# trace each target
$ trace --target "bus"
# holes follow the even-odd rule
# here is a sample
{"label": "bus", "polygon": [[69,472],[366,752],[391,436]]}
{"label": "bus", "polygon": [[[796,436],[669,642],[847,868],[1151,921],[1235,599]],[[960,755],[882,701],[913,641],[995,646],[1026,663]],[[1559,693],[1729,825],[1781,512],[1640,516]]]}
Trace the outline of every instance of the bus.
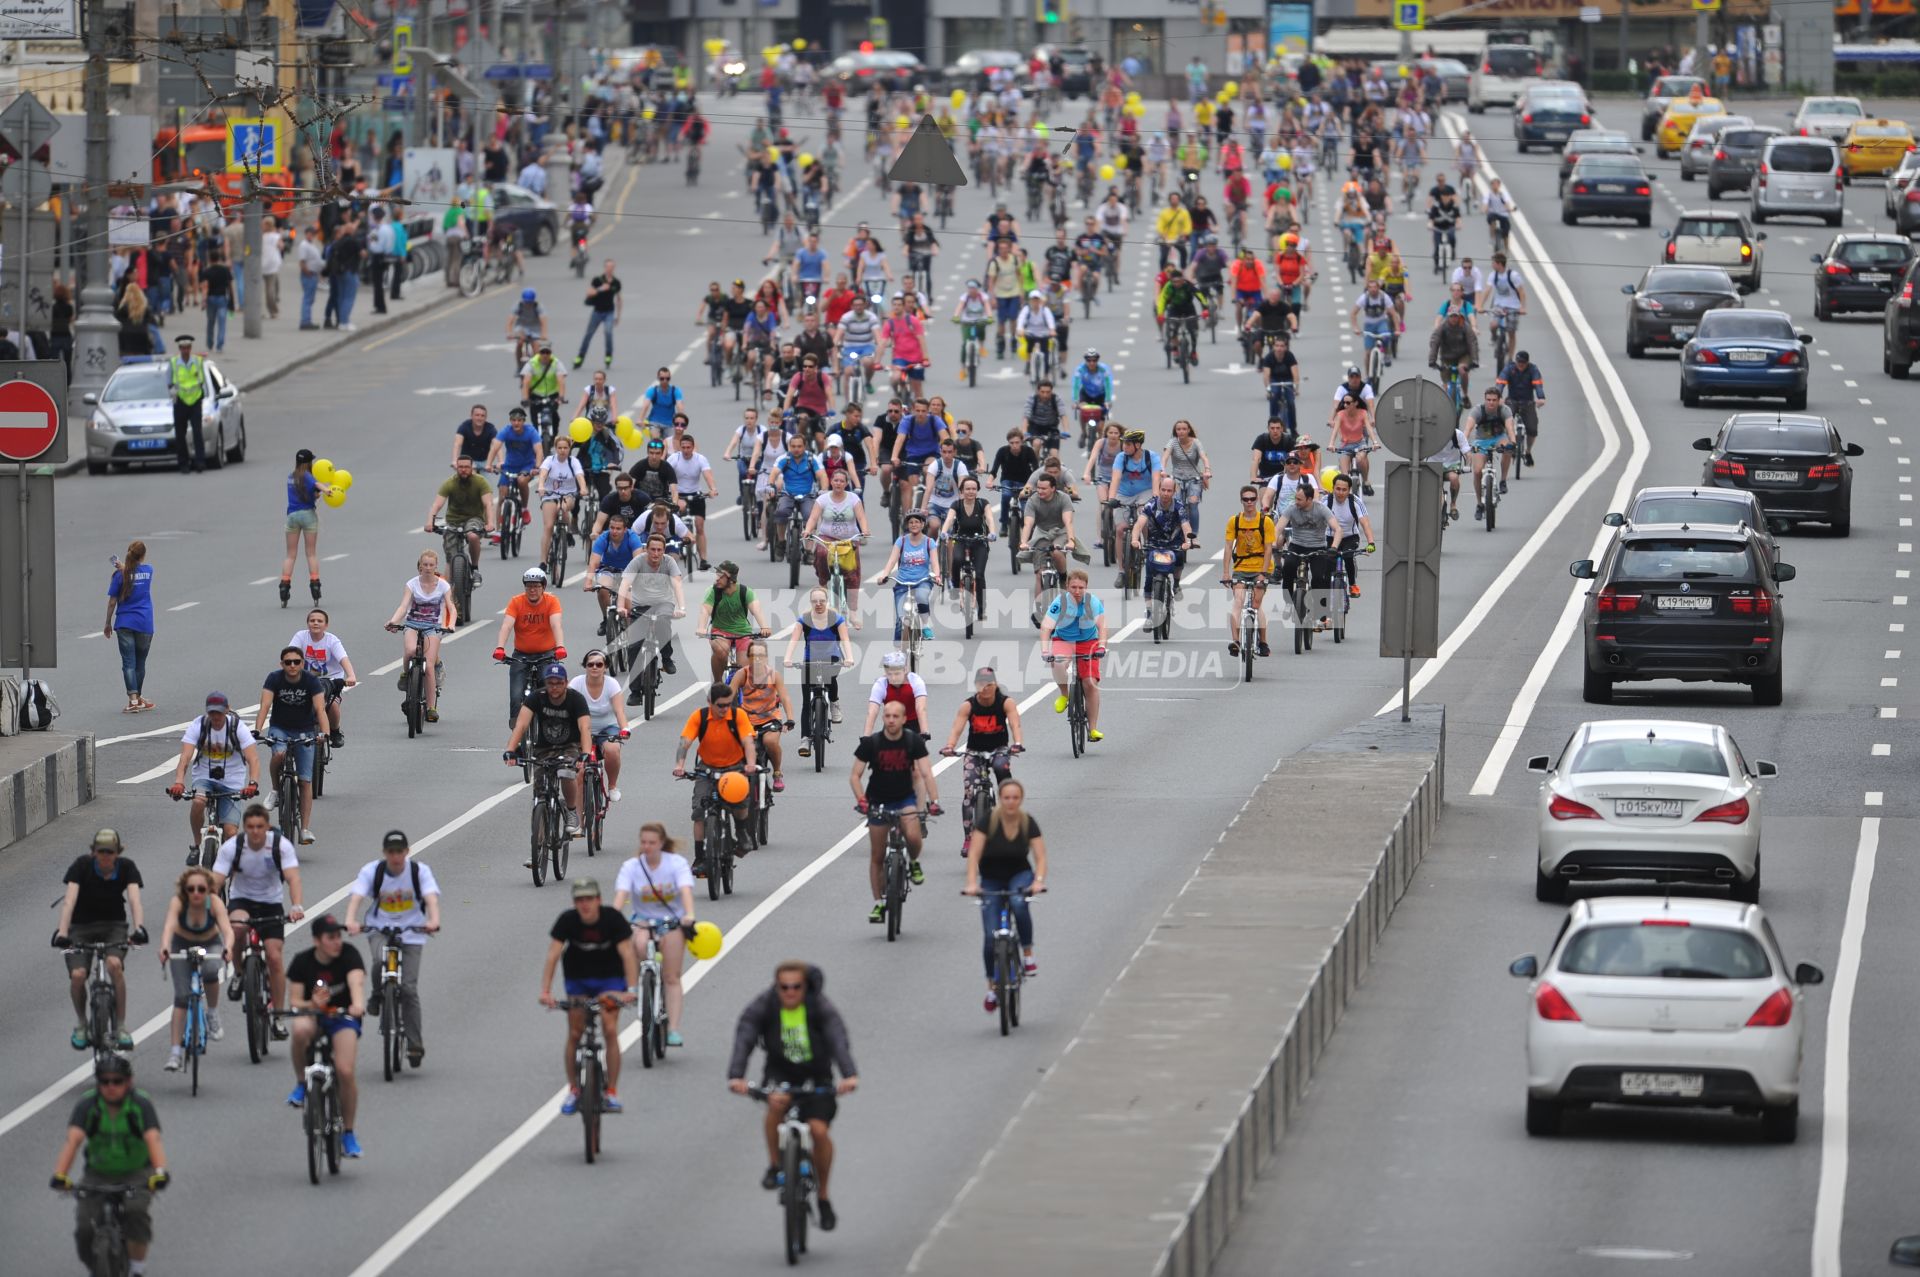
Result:
{"label": "bus", "polygon": [[[227,172],[226,131],[225,124],[193,124],[182,129],[164,128],[157,131],[154,140],[153,181],[159,183],[200,183],[209,179],[218,194],[222,213],[230,213],[244,205],[247,194],[247,175]],[[293,211],[290,173],[262,174],[259,185],[266,190],[281,189],[286,194],[270,196],[263,210],[286,224]]]}

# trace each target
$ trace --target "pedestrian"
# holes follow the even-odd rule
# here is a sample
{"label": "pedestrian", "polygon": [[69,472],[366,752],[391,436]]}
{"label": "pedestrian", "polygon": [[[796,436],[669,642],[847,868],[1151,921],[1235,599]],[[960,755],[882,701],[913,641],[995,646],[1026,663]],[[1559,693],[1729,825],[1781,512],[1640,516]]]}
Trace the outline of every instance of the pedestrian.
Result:
{"label": "pedestrian", "polygon": [[460,269],[464,260],[466,243],[469,234],[466,197],[456,198],[443,214],[441,225],[441,237],[445,246],[445,282],[448,287],[457,287]]}
{"label": "pedestrian", "polygon": [[75,315],[71,291],[66,283],[56,282],[53,287],[49,327],[50,356],[61,359],[71,379],[72,354],[74,342],[72,328]]}
{"label": "pedestrian", "polygon": [[129,356],[148,357],[155,353],[149,322],[149,309],[145,294],[137,286],[125,290],[115,308],[115,316],[119,323],[118,352],[123,359]]}
{"label": "pedestrian", "polygon": [[283,262],[283,242],[277,219],[268,216],[264,221],[260,270],[262,286],[262,294],[269,319],[278,319],[280,297],[280,273]]}
{"label": "pedestrian", "polygon": [[573,364],[575,368],[581,367],[596,330],[602,332],[605,367],[611,368],[613,361],[613,333],[623,313],[622,285],[616,274],[614,259],[606,259],[602,272],[590,281],[585,303],[591,308],[589,323]]}
{"label": "pedestrian", "polygon": [[[180,473],[205,471],[205,452],[203,430],[204,397],[208,387],[205,358],[193,354],[191,334],[182,333],[176,339],[178,353],[167,361],[168,382],[173,411],[176,456]],[[190,459],[187,449],[189,425],[191,429],[193,452]]]}
{"label": "pedestrian", "polygon": [[128,702],[122,713],[138,713],[154,708],[155,704],[143,697],[147,655],[155,631],[151,593],[153,567],[146,562],[147,548],[142,540],[129,543],[124,561],[116,559],[107,592],[108,602],[103,636],[117,640]]}
{"label": "pedestrian", "polygon": [[403,283],[409,276],[410,236],[403,218],[389,215],[393,243],[391,251],[392,274],[389,290],[389,300],[396,301],[401,300]]}
{"label": "pedestrian", "polygon": [[[311,314],[326,263],[318,224],[306,226],[298,245],[296,257],[301,285],[300,331],[316,330],[319,326],[312,321]],[[330,288],[327,313],[331,315],[333,302]]]}
{"label": "pedestrian", "polygon": [[367,253],[371,263],[372,309],[375,314],[387,314],[386,297],[386,283],[393,252],[393,230],[383,208],[376,206],[369,213],[371,223],[367,238]]}
{"label": "pedestrian", "polygon": [[338,291],[329,297],[335,313],[335,325],[340,331],[350,333],[356,331],[351,323],[352,308],[359,288],[361,267],[365,254],[359,235],[358,222],[348,218],[338,230],[328,259]]}
{"label": "pedestrian", "polygon": [[279,596],[283,608],[289,604],[291,580],[299,549],[300,540],[304,535],[311,596],[316,603],[322,598],[317,553],[319,522],[317,505],[321,497],[334,491],[331,486],[321,483],[311,472],[316,456],[311,450],[303,448],[296,452],[293,470],[288,477],[286,489],[287,509],[285,542],[286,552],[279,579]]}
{"label": "pedestrian", "polygon": [[223,251],[217,248],[211,252],[207,266],[200,273],[203,303],[206,314],[206,344],[210,350],[217,353],[224,351],[228,315],[237,305],[234,271],[227,265]]}

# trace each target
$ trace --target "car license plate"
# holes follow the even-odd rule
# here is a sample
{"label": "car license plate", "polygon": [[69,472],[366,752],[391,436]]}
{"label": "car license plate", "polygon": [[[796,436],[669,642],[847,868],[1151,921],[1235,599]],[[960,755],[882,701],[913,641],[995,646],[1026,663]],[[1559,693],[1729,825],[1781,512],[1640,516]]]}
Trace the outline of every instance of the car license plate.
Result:
{"label": "car license plate", "polygon": [[1634,798],[1634,799],[1615,799],[1615,815],[1625,817],[1679,817],[1682,813],[1682,801],[1678,799],[1662,799]]}
{"label": "car license plate", "polygon": [[155,451],[167,448],[173,444],[171,439],[161,437],[159,438],[141,438],[127,441],[127,447],[131,450],[146,451],[150,450]]}
{"label": "car license plate", "polygon": [[1569,131],[1564,129],[1545,129],[1541,135],[1543,140],[1554,141],[1566,141],[1570,135]]}
{"label": "car license plate", "polygon": [[1704,1076],[1699,1074],[1632,1072],[1623,1072],[1620,1077],[1620,1093],[1626,1097],[1655,1097],[1696,1098],[1702,1095],[1704,1088]]}
{"label": "car license plate", "polygon": [[1672,596],[1662,595],[1657,597],[1657,610],[1662,611],[1695,611],[1704,612],[1712,610],[1713,600],[1709,596],[1682,595]]}
{"label": "car license plate", "polygon": [[1767,483],[1794,483],[1799,481],[1800,476],[1798,471],[1766,470],[1754,470],[1753,477],[1756,482]]}
{"label": "car license plate", "polygon": [[1676,325],[1671,328],[1671,334],[1675,339],[1684,340],[1690,339],[1696,331],[1696,325]]}
{"label": "car license plate", "polygon": [[1753,364],[1766,362],[1769,357],[1766,352],[1758,351],[1737,350],[1729,353],[1729,360],[1734,363]]}
{"label": "car license plate", "polygon": [[1873,272],[1860,274],[1856,277],[1862,282],[1879,284],[1890,282],[1891,277],[1889,273]]}

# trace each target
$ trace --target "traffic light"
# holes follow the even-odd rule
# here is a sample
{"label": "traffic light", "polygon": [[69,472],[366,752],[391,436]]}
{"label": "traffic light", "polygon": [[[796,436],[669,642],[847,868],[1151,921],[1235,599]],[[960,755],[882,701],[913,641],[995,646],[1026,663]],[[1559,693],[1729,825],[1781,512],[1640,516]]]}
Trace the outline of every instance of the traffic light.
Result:
{"label": "traffic light", "polygon": [[1057,25],[1067,18],[1067,0],[1036,0],[1036,21],[1045,26]]}

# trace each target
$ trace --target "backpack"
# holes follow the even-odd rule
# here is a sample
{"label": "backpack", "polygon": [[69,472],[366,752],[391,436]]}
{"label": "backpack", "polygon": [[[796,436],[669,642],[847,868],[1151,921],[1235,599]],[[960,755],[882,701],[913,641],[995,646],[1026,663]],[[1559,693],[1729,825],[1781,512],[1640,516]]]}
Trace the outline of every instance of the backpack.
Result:
{"label": "backpack", "polygon": [[[229,756],[238,756],[242,748],[238,739],[239,718],[230,708],[227,713],[228,721],[227,728],[228,752]],[[205,745],[209,729],[206,715],[204,713],[198,721],[199,739],[196,744],[193,762],[196,766],[205,753]]]}
{"label": "backpack", "polygon": [[48,684],[44,680],[32,679],[21,685],[19,695],[19,721],[21,729],[43,731],[49,729],[54,719],[59,716],[60,710]]}
{"label": "backpack", "polygon": [[[409,858],[409,866],[414,897],[418,907],[425,900],[421,884],[421,869],[419,861]],[[383,858],[375,862],[373,878],[369,897],[377,900],[381,885],[386,876],[385,862]],[[276,842],[276,859],[278,852],[278,847]]]}

